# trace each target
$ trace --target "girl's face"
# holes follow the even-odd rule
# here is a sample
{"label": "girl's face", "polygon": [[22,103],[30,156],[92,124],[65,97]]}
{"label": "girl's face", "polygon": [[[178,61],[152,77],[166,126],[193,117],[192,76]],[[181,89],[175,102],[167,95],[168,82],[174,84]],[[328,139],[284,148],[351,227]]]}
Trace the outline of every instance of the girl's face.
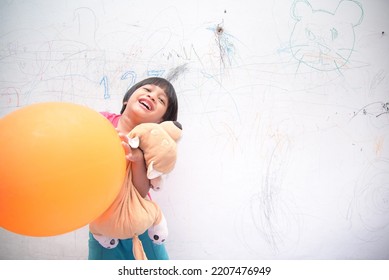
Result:
{"label": "girl's face", "polygon": [[164,90],[159,87],[152,84],[147,84],[137,89],[130,97],[127,103],[126,110],[122,113],[128,115],[133,122],[138,124],[148,122],[154,123],[158,123],[162,122],[164,114],[165,114],[168,107],[168,98]]}

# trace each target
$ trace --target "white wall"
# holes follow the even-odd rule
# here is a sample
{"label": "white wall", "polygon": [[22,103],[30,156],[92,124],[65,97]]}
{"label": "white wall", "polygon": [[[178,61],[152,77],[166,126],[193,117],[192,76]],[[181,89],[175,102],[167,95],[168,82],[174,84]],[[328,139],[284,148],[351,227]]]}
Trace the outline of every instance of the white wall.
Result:
{"label": "white wall", "polygon": [[[150,75],[171,76],[179,97],[179,119],[184,127],[184,135],[179,146],[179,157],[175,170],[168,176],[166,189],[153,195],[167,216],[170,232],[167,245],[171,259],[389,259],[389,61],[386,54],[389,46],[388,0],[357,1],[314,0],[298,3],[291,1],[226,1],[56,1],[27,1],[0,1],[0,117],[31,103],[46,101],[68,101],[86,105],[94,109],[118,112],[121,98],[129,86]],[[0,259],[87,259],[87,227],[61,236],[42,238],[20,236],[5,230],[0,230]]]}

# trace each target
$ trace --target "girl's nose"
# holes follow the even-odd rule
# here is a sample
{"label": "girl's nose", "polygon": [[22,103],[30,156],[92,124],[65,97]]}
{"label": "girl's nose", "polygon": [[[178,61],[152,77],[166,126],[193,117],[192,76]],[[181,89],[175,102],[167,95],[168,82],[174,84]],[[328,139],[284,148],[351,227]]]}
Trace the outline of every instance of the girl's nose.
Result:
{"label": "girl's nose", "polygon": [[155,101],[155,97],[153,93],[149,93],[147,96],[154,102]]}

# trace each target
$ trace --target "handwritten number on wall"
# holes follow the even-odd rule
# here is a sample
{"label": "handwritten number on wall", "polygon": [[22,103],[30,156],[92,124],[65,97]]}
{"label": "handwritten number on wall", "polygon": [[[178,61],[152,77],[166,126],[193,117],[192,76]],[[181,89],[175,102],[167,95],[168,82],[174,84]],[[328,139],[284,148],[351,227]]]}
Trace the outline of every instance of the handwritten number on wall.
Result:
{"label": "handwritten number on wall", "polygon": [[101,85],[103,85],[104,89],[104,99],[109,99],[110,97],[109,89],[108,80],[107,76],[105,76],[101,79],[100,84]]}

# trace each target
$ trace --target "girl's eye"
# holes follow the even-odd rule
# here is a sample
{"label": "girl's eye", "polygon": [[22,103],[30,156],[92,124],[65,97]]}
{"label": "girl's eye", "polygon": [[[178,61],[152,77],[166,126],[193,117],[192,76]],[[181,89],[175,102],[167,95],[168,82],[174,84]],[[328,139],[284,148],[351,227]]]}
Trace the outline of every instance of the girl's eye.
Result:
{"label": "girl's eye", "polygon": [[159,100],[164,106],[165,104],[165,100],[161,98],[159,98]]}

